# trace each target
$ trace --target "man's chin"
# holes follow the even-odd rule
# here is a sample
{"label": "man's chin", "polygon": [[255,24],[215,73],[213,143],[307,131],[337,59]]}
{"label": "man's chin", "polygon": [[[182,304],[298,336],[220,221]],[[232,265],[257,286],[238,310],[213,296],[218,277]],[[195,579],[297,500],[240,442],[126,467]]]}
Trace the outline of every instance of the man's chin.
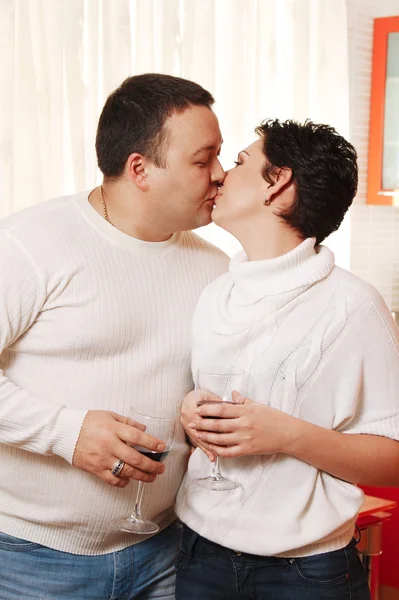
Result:
{"label": "man's chin", "polygon": [[213,207],[210,206],[207,210],[202,213],[198,218],[198,223],[200,223],[196,226],[200,227],[209,225],[212,221],[212,215]]}

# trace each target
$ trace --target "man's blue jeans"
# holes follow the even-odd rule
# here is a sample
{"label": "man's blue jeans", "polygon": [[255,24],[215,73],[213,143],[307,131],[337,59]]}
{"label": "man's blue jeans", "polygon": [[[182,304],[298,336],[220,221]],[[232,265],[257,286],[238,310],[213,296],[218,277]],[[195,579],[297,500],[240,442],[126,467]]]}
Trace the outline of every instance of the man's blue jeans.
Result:
{"label": "man's blue jeans", "polygon": [[181,543],[181,524],[175,522],[158,534],[144,541],[117,552],[99,556],[85,556],[75,555],[50,549],[43,546],[0,533],[0,600],[130,600],[134,599],[147,600],[175,600],[175,566]]}
{"label": "man's blue jeans", "polygon": [[177,567],[176,600],[371,600],[364,571],[358,557],[354,539],[347,547],[340,550],[302,558],[292,559],[259,556],[236,552],[210,542],[184,525],[182,549]]}

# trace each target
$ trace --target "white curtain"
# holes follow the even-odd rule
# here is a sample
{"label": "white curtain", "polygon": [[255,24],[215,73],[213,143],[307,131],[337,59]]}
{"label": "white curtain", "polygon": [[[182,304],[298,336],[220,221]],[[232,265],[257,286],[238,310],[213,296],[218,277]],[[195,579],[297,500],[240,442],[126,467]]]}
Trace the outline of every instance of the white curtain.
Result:
{"label": "white curtain", "polygon": [[94,186],[98,180],[94,146],[97,121],[107,95],[131,74],[147,71],[175,72],[179,25],[179,0],[4,0],[0,0],[0,37],[1,49],[0,92],[0,216],[32,205],[51,197]]}
{"label": "white curtain", "polygon": [[[196,80],[214,93],[216,100],[216,108],[225,141],[223,152],[224,166],[229,167],[239,150],[255,139],[254,127],[266,118],[294,118],[302,121],[307,118],[332,125],[345,137],[349,138],[349,85],[347,39],[346,0],[185,0],[181,53],[182,59],[182,75]],[[349,215],[337,233],[329,237],[327,244],[335,253],[338,264],[348,268],[350,251]],[[231,254],[238,248],[238,244],[229,236],[212,225],[202,234]]]}
{"label": "white curtain", "polygon": [[[253,129],[263,119],[269,117],[311,119],[332,124],[346,137],[349,132],[349,102],[346,11],[345,0],[0,0],[0,38],[2,62],[0,72],[0,217],[52,197],[94,186],[99,180],[94,147],[97,120],[106,96],[128,75],[150,71],[169,73],[198,81],[213,93],[217,101],[215,108],[220,120],[225,142],[222,159],[227,169],[238,151],[254,139]],[[231,253],[238,247],[231,237],[211,226],[201,233]],[[346,226],[333,246],[336,253],[348,256],[349,230]]]}

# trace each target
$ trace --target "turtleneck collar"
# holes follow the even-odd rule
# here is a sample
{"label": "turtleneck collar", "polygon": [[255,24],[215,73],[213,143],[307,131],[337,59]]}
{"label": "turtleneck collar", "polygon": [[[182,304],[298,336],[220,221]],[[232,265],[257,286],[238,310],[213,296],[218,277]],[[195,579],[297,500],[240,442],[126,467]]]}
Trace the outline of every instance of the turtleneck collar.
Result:
{"label": "turtleneck collar", "polygon": [[248,306],[256,303],[268,296],[275,296],[293,291],[299,288],[306,288],[327,276],[334,266],[334,255],[326,246],[315,246],[316,238],[308,238],[293,250],[281,256],[272,259],[253,261],[249,261],[244,251],[239,252],[231,261],[229,269],[234,285],[231,291],[231,300],[242,306]]}
{"label": "turtleneck collar", "polygon": [[207,313],[205,321],[203,325],[223,335],[229,335],[250,329],[266,319],[271,318],[277,321],[292,307],[292,303],[299,301],[302,294],[314,284],[328,276],[334,267],[334,255],[326,246],[315,246],[316,238],[308,238],[292,251],[273,259],[257,261],[249,261],[244,251],[240,252],[231,260],[229,272],[211,284],[208,301],[213,304],[213,310]]}

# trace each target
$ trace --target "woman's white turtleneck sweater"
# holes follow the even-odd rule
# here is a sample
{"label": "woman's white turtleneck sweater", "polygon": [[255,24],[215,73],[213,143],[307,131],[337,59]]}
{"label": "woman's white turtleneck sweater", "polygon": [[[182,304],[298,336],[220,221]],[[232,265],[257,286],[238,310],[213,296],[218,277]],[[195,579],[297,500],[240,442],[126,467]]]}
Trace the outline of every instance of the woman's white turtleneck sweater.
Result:
{"label": "woman's white turtleneck sweater", "polygon": [[[242,251],[231,261],[230,270],[208,286],[201,295],[194,317],[192,369],[217,367],[227,370],[233,366],[243,368],[248,375],[245,395],[255,401],[266,404],[319,426],[349,434],[375,434],[399,440],[399,333],[384,302],[376,290],[350,273],[335,266],[333,253],[325,246],[314,247],[315,239],[309,238],[289,253],[274,259],[250,262]],[[357,514],[363,503],[363,492],[353,484],[338,479],[292,456],[280,454],[250,456],[222,460],[223,475],[239,482],[243,488],[227,492],[210,492],[195,486],[192,479],[210,474],[210,462],[198,448],[190,459],[188,472],[178,495],[177,512],[182,521],[202,536],[231,549],[261,555],[302,556],[330,551],[345,546],[351,539]]]}

